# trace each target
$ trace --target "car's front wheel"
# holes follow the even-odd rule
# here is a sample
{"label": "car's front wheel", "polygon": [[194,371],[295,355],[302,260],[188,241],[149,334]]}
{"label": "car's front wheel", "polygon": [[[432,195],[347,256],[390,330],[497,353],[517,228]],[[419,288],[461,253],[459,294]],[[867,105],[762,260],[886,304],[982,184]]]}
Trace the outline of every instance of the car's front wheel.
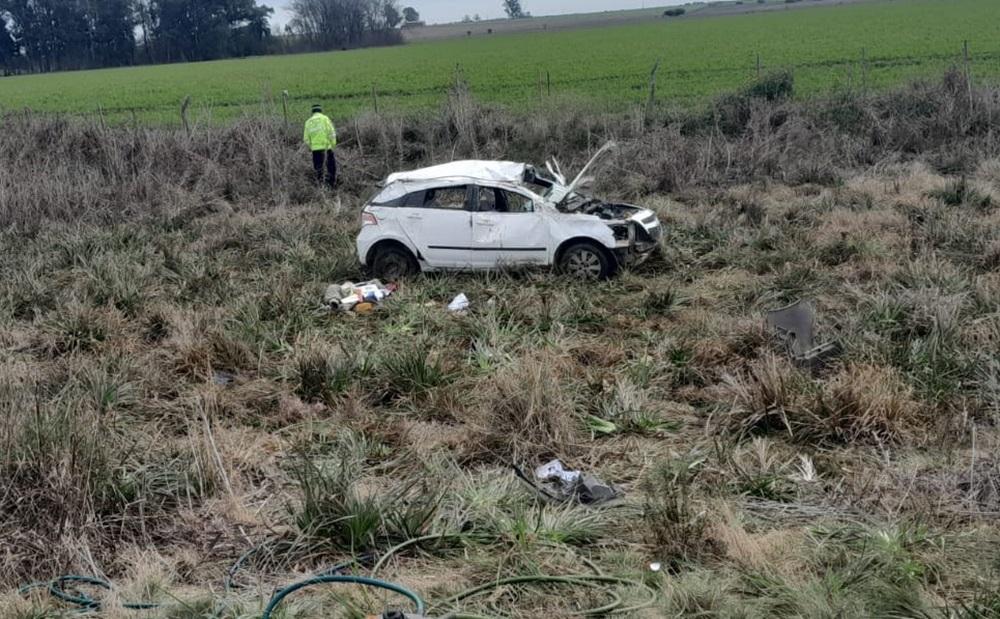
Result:
{"label": "car's front wheel", "polygon": [[415,275],[420,271],[419,264],[412,254],[404,248],[395,246],[388,246],[377,250],[371,264],[373,274],[380,280],[389,282]]}
{"label": "car's front wheel", "polygon": [[614,272],[613,263],[605,251],[591,243],[582,242],[574,244],[564,250],[561,255],[557,266],[559,271],[574,278],[584,280],[596,280],[609,278]]}

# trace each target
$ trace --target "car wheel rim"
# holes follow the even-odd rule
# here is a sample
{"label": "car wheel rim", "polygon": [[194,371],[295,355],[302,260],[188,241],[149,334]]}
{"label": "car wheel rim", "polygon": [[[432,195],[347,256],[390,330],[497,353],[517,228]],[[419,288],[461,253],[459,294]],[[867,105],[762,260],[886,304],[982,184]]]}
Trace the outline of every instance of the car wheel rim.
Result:
{"label": "car wheel rim", "polygon": [[578,251],[569,256],[567,263],[567,269],[570,274],[577,277],[588,279],[595,279],[601,276],[602,266],[600,258],[594,253],[590,251]]}

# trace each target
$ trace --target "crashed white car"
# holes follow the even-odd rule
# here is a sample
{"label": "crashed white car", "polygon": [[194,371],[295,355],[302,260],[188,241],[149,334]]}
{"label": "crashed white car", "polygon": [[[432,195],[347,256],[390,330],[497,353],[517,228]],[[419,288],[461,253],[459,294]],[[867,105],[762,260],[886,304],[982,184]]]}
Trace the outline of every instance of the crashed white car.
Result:
{"label": "crashed white car", "polygon": [[634,265],[644,260],[658,247],[662,232],[658,217],[650,210],[626,204],[610,203],[583,195],[576,190],[603,149],[571,183],[567,183],[556,163],[549,162],[544,173],[527,164],[497,161],[462,161],[390,175],[374,198],[364,207],[357,249],[360,263],[382,280],[390,281],[423,271],[542,267],[552,267],[577,278],[595,279],[611,277],[621,265]]}

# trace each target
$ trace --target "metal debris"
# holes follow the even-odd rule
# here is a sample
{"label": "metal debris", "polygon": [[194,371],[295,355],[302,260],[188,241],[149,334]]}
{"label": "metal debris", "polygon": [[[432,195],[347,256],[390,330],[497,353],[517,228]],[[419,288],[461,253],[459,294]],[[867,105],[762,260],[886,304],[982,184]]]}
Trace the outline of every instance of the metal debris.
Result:
{"label": "metal debris", "polygon": [[828,360],[842,353],[842,346],[837,341],[817,345],[814,341],[815,313],[812,304],[807,301],[801,300],[786,307],[768,312],[766,321],[769,327],[776,331],[784,341],[789,354],[797,364],[815,370],[821,368]]}
{"label": "metal debris", "polygon": [[558,459],[538,467],[535,471],[535,477],[537,481],[537,487],[549,497],[562,501],[577,501],[584,504],[591,505],[605,503],[620,497],[620,492],[613,486],[604,482],[594,475],[566,469]]}

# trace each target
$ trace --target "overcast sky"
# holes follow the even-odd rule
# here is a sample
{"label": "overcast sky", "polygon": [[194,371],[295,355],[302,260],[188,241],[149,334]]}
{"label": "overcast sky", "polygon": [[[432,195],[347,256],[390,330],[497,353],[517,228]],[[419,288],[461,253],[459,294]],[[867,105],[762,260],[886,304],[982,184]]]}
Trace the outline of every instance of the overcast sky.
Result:
{"label": "overcast sky", "polygon": [[[460,21],[465,14],[473,15],[477,13],[484,19],[504,17],[501,0],[400,0],[400,6],[412,6],[420,12],[422,18],[429,23],[440,23]],[[614,10],[619,10],[680,4],[686,0],[522,0],[522,7],[535,15],[546,15]],[[273,20],[275,25],[282,26],[288,21],[288,13],[281,8],[290,4],[289,0],[265,0],[261,3],[274,6],[276,10]]]}

